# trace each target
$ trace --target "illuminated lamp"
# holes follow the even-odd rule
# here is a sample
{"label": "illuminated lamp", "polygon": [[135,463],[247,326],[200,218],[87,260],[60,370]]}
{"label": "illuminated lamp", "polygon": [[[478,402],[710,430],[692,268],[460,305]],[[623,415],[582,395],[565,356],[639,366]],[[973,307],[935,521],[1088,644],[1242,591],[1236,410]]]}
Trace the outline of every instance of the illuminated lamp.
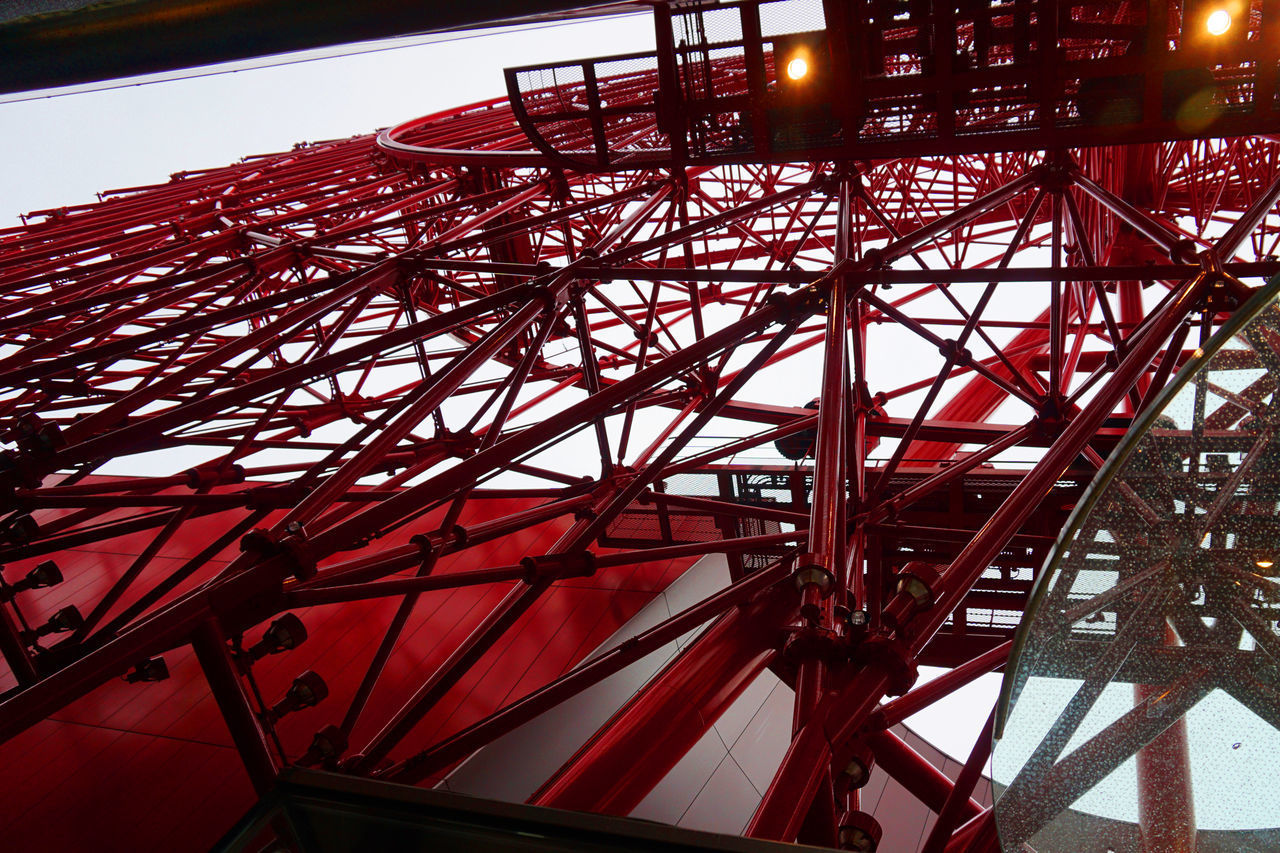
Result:
{"label": "illuminated lamp", "polygon": [[1217,8],[1210,12],[1205,20],[1205,26],[1207,31],[1214,36],[1219,36],[1223,35],[1230,29],[1232,22],[1232,18],[1230,12],[1224,8]]}

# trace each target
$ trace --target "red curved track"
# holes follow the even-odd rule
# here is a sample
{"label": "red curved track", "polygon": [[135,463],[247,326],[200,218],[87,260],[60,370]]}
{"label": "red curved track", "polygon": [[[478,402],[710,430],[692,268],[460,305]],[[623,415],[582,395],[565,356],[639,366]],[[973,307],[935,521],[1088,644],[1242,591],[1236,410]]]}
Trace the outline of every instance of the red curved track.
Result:
{"label": "red curved track", "polygon": [[[626,814],[765,664],[797,686],[796,738],[748,831],[761,837],[834,843],[835,820],[857,803],[840,771],[881,730],[966,680],[997,667],[1034,575],[1074,499],[1135,412],[1260,278],[1276,272],[1280,143],[1257,137],[1088,150],[903,159],[836,167],[826,162],[568,174],[534,156],[503,101],[412,122],[389,134],[318,143],[104,195],[101,203],[46,212],[0,236],[0,414],[10,430],[4,467],[3,577],[10,586],[50,558],[66,579],[52,588],[5,592],[0,714],[3,832],[18,849],[198,849],[211,844],[326,724],[348,730],[341,770],[418,783],[434,781],[471,751],[606,674],[620,661],[573,670],[585,655],[702,553],[729,552],[736,583],[704,606],[627,650],[636,655],[708,620],[713,625],[542,788],[538,803]],[[240,654],[279,612],[298,613],[311,636],[303,647],[248,665]],[[258,714],[309,668],[329,684],[325,701],[266,726]],[[816,457],[794,465],[771,450],[777,437],[811,434]],[[153,684],[121,681],[140,660],[163,654],[172,678]],[[955,677],[910,691],[916,663],[962,666]],[[71,632],[26,635],[68,604],[85,620]],[[982,814],[951,842],[958,850],[990,825]],[[940,849],[958,822],[950,808],[931,849]],[[947,803],[970,793],[945,783]]]}

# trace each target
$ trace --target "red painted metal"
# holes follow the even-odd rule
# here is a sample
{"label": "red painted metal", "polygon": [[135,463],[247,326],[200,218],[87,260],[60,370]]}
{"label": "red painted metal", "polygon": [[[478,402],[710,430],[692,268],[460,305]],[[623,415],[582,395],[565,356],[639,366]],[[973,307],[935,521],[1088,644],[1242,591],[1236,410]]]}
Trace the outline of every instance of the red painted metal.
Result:
{"label": "red painted metal", "polygon": [[[1173,853],[1190,853],[1195,850],[1197,829],[1192,781],[1192,769],[1186,719],[1181,717],[1135,755],[1137,767],[1139,820],[1144,850],[1167,850]],[[1150,685],[1134,685],[1134,705],[1145,705],[1154,699],[1159,691]],[[1179,640],[1172,627],[1165,624],[1166,643],[1175,644]]]}
{"label": "red painted metal", "polygon": [[629,813],[708,730],[776,653],[775,627],[792,619],[796,608],[779,595],[765,595],[722,616],[633,697],[531,800],[534,804],[622,815]]}
{"label": "red painted metal", "polygon": [[[318,143],[104,195],[99,203],[46,212],[0,234],[1,563],[0,762],[39,768],[0,787],[0,802],[32,804],[3,831],[30,840],[55,806],[104,778],[104,765],[73,747],[83,740],[115,758],[134,749],[161,791],[165,766],[205,760],[227,793],[174,792],[171,811],[191,817],[187,846],[208,846],[280,764],[298,762],[322,727],[340,724],[351,744],[331,767],[414,783],[436,782],[475,751],[705,622],[719,620],[613,718],[541,791],[542,803],[627,813],[682,757],[766,661],[797,689],[793,741],[746,832],[764,838],[829,840],[840,815],[858,806],[842,774],[857,743],[876,742],[901,780],[941,817],[930,850],[991,846],[993,828],[968,799],[984,752],[980,742],[956,786],[884,731],[1001,663],[1034,576],[1090,473],[1181,360],[1190,322],[1213,328],[1259,278],[1280,271],[1280,144],[1263,136],[1169,141],[1077,151],[1003,151],[997,138],[928,156],[794,163],[737,152],[721,162],[565,171],[520,133],[510,105],[497,100],[409,122],[385,134]],[[727,553],[733,584],[593,661],[582,660],[700,555]],[[129,848],[175,846],[180,820],[137,831],[142,806],[115,803],[94,813],[96,832]],[[263,723],[254,690],[273,700],[305,669],[322,673],[333,695],[317,707]],[[303,618],[308,644],[235,667],[223,637],[250,648],[284,611]],[[961,72],[946,55],[937,138],[957,138]],[[815,431],[815,456],[794,464],[771,454],[774,440]],[[169,661],[170,682],[128,684],[116,678],[155,654]],[[66,580],[48,588],[18,588],[26,573],[52,557]],[[68,604],[88,618],[76,631],[32,633]],[[661,116],[634,78],[614,106]],[[953,666],[952,673],[913,688],[921,663]],[[908,563],[936,567],[924,589],[899,574]],[[591,139],[624,145],[597,110]],[[675,61],[652,69],[666,87],[684,73]],[[763,123],[750,128],[754,143],[775,144]],[[976,23],[951,27],[969,45]],[[1154,734],[1135,717],[1134,742]]]}

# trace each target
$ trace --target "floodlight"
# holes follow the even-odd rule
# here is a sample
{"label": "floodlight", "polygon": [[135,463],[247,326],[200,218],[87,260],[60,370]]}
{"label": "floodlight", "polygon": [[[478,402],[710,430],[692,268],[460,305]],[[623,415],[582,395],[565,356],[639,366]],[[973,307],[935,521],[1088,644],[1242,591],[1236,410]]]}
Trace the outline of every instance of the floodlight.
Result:
{"label": "floodlight", "polygon": [[270,709],[266,716],[272,722],[292,712],[315,706],[326,698],[329,692],[326,684],[320,676],[313,671],[308,670],[295,678],[285,696]]}
{"label": "floodlight", "polygon": [[125,681],[129,683],[150,682],[159,682],[169,678],[170,674],[163,657],[154,657],[139,662],[132,671],[126,674]]}
{"label": "floodlight", "polygon": [[265,633],[261,641],[248,649],[250,659],[255,661],[272,654],[276,654],[293,649],[302,644],[307,639],[307,633],[304,625],[296,615],[288,613],[273,621]]}

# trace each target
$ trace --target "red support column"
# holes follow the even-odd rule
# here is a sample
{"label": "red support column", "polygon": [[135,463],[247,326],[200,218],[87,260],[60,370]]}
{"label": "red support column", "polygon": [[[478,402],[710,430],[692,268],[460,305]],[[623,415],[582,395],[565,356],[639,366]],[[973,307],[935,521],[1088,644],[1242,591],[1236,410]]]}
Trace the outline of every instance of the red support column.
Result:
{"label": "red support column", "polygon": [[[934,812],[941,812],[954,790],[955,784],[931,763],[920,755],[895,734],[886,731],[867,734],[866,741],[874,753],[877,764]],[[981,805],[966,796],[958,805],[961,816],[966,819],[978,814],[982,811]]]}
{"label": "red support column", "polygon": [[794,615],[795,604],[778,603],[790,596],[760,596],[757,600],[725,614],[628,702],[530,801],[537,805],[619,815],[629,814],[691,748],[761,671],[776,649],[778,627]]}
{"label": "red support column", "polygon": [[192,637],[192,646],[255,790],[261,796],[273,787],[278,769],[265,735],[253,711],[227,647],[226,640],[216,620],[210,619],[199,626]]}
{"label": "red support column", "polygon": [[[1197,835],[1186,719],[1181,716],[1159,736],[1137,752],[1137,772],[1139,820],[1144,847],[1148,853],[1195,853]],[[1167,691],[1167,687],[1159,685],[1134,684],[1135,705],[1143,705]],[[1176,644],[1177,636],[1166,622],[1165,629],[1166,644]]]}

